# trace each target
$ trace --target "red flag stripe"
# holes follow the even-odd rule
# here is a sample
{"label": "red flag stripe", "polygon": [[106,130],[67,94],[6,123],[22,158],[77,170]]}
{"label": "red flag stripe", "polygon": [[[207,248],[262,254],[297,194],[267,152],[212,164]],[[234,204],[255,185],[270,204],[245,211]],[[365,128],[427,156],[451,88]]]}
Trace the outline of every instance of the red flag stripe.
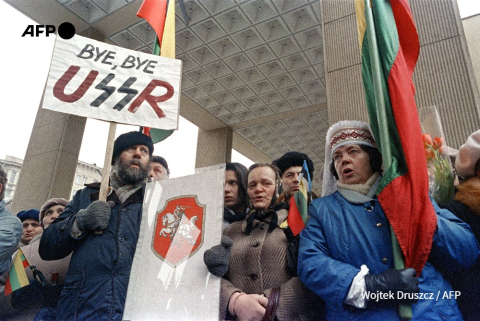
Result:
{"label": "red flag stripe", "polygon": [[[429,200],[427,168],[421,138],[422,134],[414,97],[415,91],[412,79],[412,75],[419,53],[419,45],[418,36],[408,4],[405,0],[392,0],[391,5],[397,28],[400,45],[397,56],[389,73],[388,84],[390,99],[397,129],[403,149],[408,170],[406,174],[395,179],[383,189],[378,198],[394,230],[405,257],[405,266],[414,267],[419,274],[428,259],[436,226],[436,216],[433,206]],[[392,199],[402,198],[402,202],[391,202]],[[406,213],[410,213],[410,218],[405,217]]]}
{"label": "red flag stripe", "polygon": [[146,19],[155,31],[157,35],[160,47],[161,46],[166,17],[167,4],[167,0],[144,0],[138,12],[137,11],[137,16]]}

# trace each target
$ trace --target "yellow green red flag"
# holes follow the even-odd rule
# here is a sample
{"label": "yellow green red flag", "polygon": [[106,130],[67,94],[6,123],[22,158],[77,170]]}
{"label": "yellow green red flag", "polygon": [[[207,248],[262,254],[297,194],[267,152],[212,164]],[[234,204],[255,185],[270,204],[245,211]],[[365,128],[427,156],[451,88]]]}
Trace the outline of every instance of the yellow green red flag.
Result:
{"label": "yellow green red flag", "polygon": [[6,282],[5,287],[5,292],[4,290],[5,296],[10,294],[14,291],[28,285],[29,281],[26,273],[25,268],[29,266],[29,264],[20,247],[15,256],[14,262],[9,272],[9,275]]}

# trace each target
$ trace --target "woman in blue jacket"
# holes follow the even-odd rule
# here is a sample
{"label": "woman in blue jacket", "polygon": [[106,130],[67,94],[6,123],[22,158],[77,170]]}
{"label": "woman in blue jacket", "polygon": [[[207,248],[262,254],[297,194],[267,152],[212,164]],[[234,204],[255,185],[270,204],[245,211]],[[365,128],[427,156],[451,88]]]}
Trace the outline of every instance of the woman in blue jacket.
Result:
{"label": "woman in blue jacket", "polygon": [[[412,268],[397,270],[393,268],[393,255],[389,222],[374,193],[381,178],[381,157],[368,125],[362,122],[342,121],[332,126],[327,133],[325,169],[324,183],[335,182],[323,188],[324,197],[312,201],[309,210],[310,220],[300,236],[299,262],[298,266],[299,276],[305,285],[325,300],[328,320],[400,320],[398,303],[411,303],[413,319],[422,320],[461,320],[461,316],[451,290],[451,286],[433,266],[440,265],[444,268],[455,269],[472,265],[479,255],[478,245],[469,227],[449,212],[441,209],[434,203],[434,207],[437,214],[437,227],[428,261],[418,277]],[[336,180],[330,179],[332,174]]]}

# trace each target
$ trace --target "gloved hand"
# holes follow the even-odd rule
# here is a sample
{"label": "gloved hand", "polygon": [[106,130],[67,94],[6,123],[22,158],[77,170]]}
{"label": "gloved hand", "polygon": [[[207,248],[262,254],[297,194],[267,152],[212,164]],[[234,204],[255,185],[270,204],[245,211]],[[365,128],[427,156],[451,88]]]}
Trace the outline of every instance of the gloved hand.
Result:
{"label": "gloved hand", "polygon": [[227,273],[229,263],[231,247],[233,244],[232,240],[227,236],[223,235],[221,240],[221,244],[214,246],[208,250],[204,251],[204,262],[206,265],[209,272],[216,276],[222,277]]}
{"label": "gloved hand", "polygon": [[[401,270],[389,269],[382,273],[378,274],[367,274],[365,277],[366,290],[372,292],[379,292],[388,293],[389,291],[394,293],[396,299],[399,291],[403,294],[412,294],[419,293],[418,280],[415,269],[411,268],[407,268]],[[418,301],[418,297],[410,295],[403,295],[400,301],[404,302],[413,303]]]}
{"label": "gloved hand", "polygon": [[111,210],[116,204],[112,201],[107,202],[98,200],[91,203],[88,207],[84,209],[79,211],[76,216],[76,220],[78,228],[83,232],[90,231],[102,231],[107,228],[110,218]]}
{"label": "gloved hand", "polygon": [[238,292],[234,293],[230,299],[228,307],[229,312],[234,316],[236,316],[236,320],[243,321],[261,321],[265,314],[268,300],[265,296],[256,294],[248,294]]}
{"label": "gloved hand", "polygon": [[49,285],[44,285],[43,290],[44,296],[43,298],[44,302],[44,306],[48,307],[52,307],[54,308],[56,307],[60,297],[61,292],[63,288],[63,285],[53,284],[47,284]]}
{"label": "gloved hand", "polygon": [[43,297],[43,286],[38,280],[34,280],[28,285],[16,290],[12,292],[11,304],[14,309],[19,310],[23,310],[29,307],[33,306],[42,301]]}

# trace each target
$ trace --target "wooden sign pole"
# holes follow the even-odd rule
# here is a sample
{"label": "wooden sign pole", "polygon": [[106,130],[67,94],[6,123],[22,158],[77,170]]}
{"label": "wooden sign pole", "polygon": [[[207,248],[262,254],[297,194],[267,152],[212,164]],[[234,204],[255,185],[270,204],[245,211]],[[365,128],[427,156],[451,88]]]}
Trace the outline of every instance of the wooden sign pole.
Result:
{"label": "wooden sign pole", "polygon": [[99,200],[106,201],[107,197],[109,183],[109,179],[112,159],[114,143],[115,138],[116,126],[117,124],[113,122],[110,122],[107,145],[105,155],[104,165],[102,174],[102,178],[101,183],[99,195]]}

